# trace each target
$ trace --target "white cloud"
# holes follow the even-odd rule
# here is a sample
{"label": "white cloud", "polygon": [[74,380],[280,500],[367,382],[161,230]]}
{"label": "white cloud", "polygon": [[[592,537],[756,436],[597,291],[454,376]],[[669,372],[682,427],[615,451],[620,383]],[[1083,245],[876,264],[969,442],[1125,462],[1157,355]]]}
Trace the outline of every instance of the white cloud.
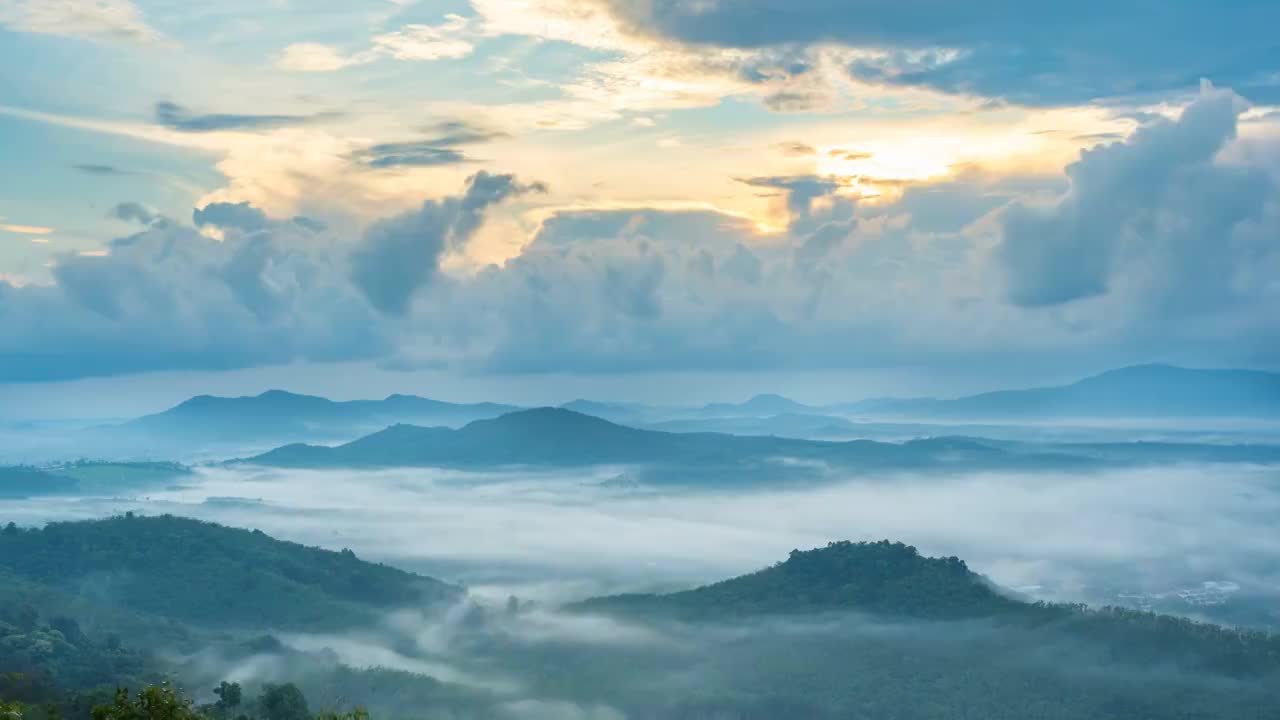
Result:
{"label": "white cloud", "polygon": [[456,15],[448,15],[445,23],[438,26],[415,24],[406,25],[399,30],[374,37],[373,42],[376,48],[399,60],[426,61],[461,58],[470,55],[475,47],[466,37],[469,32],[470,24],[467,19]]}
{"label": "white cloud", "polygon": [[37,226],[10,224],[0,224],[0,231],[18,234],[33,235],[46,235],[53,232],[52,228]]}
{"label": "white cloud", "polygon": [[312,42],[302,42],[288,45],[276,59],[277,66],[286,70],[300,72],[331,72],[356,64],[373,60],[374,56],[369,54],[349,56],[345,56],[331,46]]}
{"label": "white cloud", "polygon": [[651,47],[649,42],[628,34],[612,13],[598,3],[578,0],[471,0],[471,5],[479,17],[483,32],[488,35],[518,35],[568,43],[596,50],[623,51],[642,51]]}
{"label": "white cloud", "polygon": [[146,23],[141,11],[129,0],[0,0],[0,24],[22,32],[88,37],[94,39],[145,44],[172,44],[166,36]]}
{"label": "white cloud", "polygon": [[472,23],[469,19],[449,14],[441,25],[408,24],[395,31],[374,36],[368,49],[346,56],[333,46],[312,42],[300,42],[287,45],[276,58],[276,65],[281,69],[298,72],[330,72],[353,66],[367,64],[387,56],[402,61],[431,61],[465,58],[474,52]]}

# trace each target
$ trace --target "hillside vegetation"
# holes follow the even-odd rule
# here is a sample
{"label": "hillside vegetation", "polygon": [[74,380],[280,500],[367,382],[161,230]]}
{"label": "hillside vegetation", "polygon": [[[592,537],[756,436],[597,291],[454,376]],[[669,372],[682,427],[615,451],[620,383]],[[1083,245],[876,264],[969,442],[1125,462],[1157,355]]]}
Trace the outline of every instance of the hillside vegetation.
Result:
{"label": "hillside vegetation", "polygon": [[360,560],[350,551],[334,552],[273,539],[258,531],[241,530],[174,516],[140,517],[128,515],[95,521],[52,523],[41,529],[6,528],[0,535],[0,571],[49,587],[91,595],[102,604],[178,620],[198,626],[304,628],[344,626],[390,608],[425,605],[454,598],[462,591],[443,582]]}

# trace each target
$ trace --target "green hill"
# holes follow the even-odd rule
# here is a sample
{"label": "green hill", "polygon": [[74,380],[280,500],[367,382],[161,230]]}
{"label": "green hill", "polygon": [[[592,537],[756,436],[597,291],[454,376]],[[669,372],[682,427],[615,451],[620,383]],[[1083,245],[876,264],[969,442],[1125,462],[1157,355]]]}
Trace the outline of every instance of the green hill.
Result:
{"label": "green hill", "polygon": [[30,582],[87,599],[107,607],[126,608],[132,612],[177,620],[199,627],[238,628],[307,628],[340,627],[368,620],[387,609],[428,604],[456,598],[462,590],[443,582],[360,560],[351,551],[333,552],[271,538],[259,531],[241,530],[174,516],[140,517],[127,516],[94,521],[53,523],[39,529],[6,528],[0,535],[0,574],[7,573]]}
{"label": "green hill", "polygon": [[982,621],[1018,643],[1036,641],[1079,643],[1125,664],[1163,663],[1198,672],[1207,671],[1233,676],[1280,676],[1280,636],[1196,622],[1187,619],[1113,608],[1092,609],[1084,606],[1027,602],[1003,593],[956,558],[922,557],[914,547],[882,541],[873,543],[836,542],[819,549],[792,552],[786,561],[757,572],[686,591],[664,594],[634,594],[595,598],[569,606],[571,611],[609,614],[639,619],[661,619],[694,622],[839,613],[856,613],[890,622],[930,622],[938,628],[961,621]]}
{"label": "green hill", "polygon": [[873,543],[853,543],[845,541],[808,551],[793,551],[786,561],[757,572],[691,590],[663,595],[626,595],[592,599],[576,605],[577,609],[592,611],[675,615],[688,618],[721,617],[728,615],[799,614],[828,611],[853,610],[888,616],[936,619],[954,619],[991,616],[1008,610],[1018,604],[973,572],[958,558],[926,558],[912,546],[884,541]]}

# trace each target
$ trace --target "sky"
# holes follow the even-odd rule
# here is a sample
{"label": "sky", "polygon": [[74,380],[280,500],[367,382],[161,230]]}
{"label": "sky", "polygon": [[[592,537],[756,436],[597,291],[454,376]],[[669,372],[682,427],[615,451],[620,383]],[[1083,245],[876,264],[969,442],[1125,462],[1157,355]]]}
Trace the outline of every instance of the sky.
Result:
{"label": "sky", "polygon": [[1255,0],[1026,3],[1007,0],[259,0],[0,0],[0,399],[27,404],[94,391],[113,399],[292,386],[332,396],[370,395],[398,386],[441,396],[602,397],[705,397],[793,388],[811,402],[873,395],[956,392],[1068,378],[1139,362],[1280,369],[1280,44],[1280,4]]}

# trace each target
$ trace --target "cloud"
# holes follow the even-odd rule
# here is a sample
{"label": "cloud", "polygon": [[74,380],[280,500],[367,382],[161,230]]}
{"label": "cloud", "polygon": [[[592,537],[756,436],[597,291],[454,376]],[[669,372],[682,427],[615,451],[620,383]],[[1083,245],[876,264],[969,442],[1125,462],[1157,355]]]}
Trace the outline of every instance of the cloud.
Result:
{"label": "cloud", "polygon": [[416,290],[436,274],[441,256],[447,249],[461,246],[477,231],[489,206],[524,193],[545,190],[540,184],[521,185],[512,175],[495,175],[482,171],[469,178],[464,195],[424,203],[420,209],[379,222],[371,227],[351,256],[351,278],[374,307],[385,314],[404,315]]}
{"label": "cloud", "polygon": [[275,223],[251,235],[231,227],[219,242],[177,222],[156,216],[137,205],[117,207],[117,215],[151,223],[140,232],[111,241],[102,255],[67,254],[56,257],[52,285],[0,286],[0,321],[7,330],[0,342],[4,382],[40,381],[180,368],[213,370],[290,362],[300,358],[337,360],[375,356],[388,352],[387,337],[361,296],[345,282],[345,266],[329,238],[317,236],[294,223]]}
{"label": "cloud", "polygon": [[1234,264],[1265,248],[1251,246],[1237,231],[1243,224],[1263,217],[1267,204],[1274,202],[1276,189],[1268,175],[1255,169],[1228,166],[1217,162],[1216,157],[1236,135],[1238,118],[1246,105],[1237,95],[1207,85],[1198,100],[1187,107],[1177,121],[1158,120],[1138,130],[1129,140],[1084,151],[1080,160],[1067,168],[1071,189],[1048,208],[1016,202],[1005,212],[1000,256],[1007,272],[1009,298],[1022,306],[1050,306],[1105,294],[1111,290],[1113,277],[1141,268],[1174,293],[1192,292],[1201,306],[1233,292],[1231,277]]}
{"label": "cloud", "polygon": [[809,91],[780,90],[765,95],[762,101],[766,108],[778,112],[806,112],[821,109],[828,102],[828,96],[824,93]]}
{"label": "cloud", "polygon": [[835,178],[812,176],[776,176],[772,177],[760,177],[740,178],[738,181],[753,187],[778,189],[785,191],[790,220],[793,224],[802,221],[810,215],[813,201],[820,198],[829,197],[842,187],[841,182]]}
{"label": "cloud", "polygon": [[235,229],[248,233],[265,229],[271,224],[263,210],[251,206],[248,202],[234,203],[218,202],[193,210],[193,223],[197,228],[213,226],[225,229]]}
{"label": "cloud", "polygon": [[470,20],[457,15],[448,15],[445,22],[438,26],[415,24],[406,25],[399,30],[373,37],[374,48],[398,60],[425,61],[462,58],[472,54],[474,45],[462,36],[468,31]]}
{"label": "cloud", "polygon": [[53,228],[39,226],[35,226],[12,224],[0,224],[0,231],[18,234],[33,235],[46,235],[53,232]]}
{"label": "cloud", "polygon": [[650,44],[630,33],[620,25],[619,18],[602,3],[573,0],[471,0],[471,4],[480,20],[483,33],[490,36],[519,35],[569,43],[596,50],[619,51],[646,50]]}
{"label": "cloud", "polygon": [[71,167],[89,175],[106,176],[113,176],[132,175],[137,174],[133,171],[124,169],[112,165],[84,163],[85,164],[76,164]]}
{"label": "cloud", "polygon": [[461,164],[474,161],[459,147],[484,143],[508,137],[505,133],[488,130],[459,121],[447,121],[423,128],[424,132],[433,136],[426,139],[375,144],[354,154],[353,158],[373,168],[407,167],[426,167]]}
{"label": "cloud", "polygon": [[791,157],[802,157],[816,155],[817,151],[813,146],[800,142],[784,142],[773,145],[774,148],[784,155]]}
{"label": "cloud", "polygon": [[305,115],[263,114],[194,114],[186,107],[167,101],[162,101],[155,104],[155,123],[170,129],[185,132],[209,132],[231,130],[257,130],[304,124],[332,117],[332,114],[325,113]]}
{"label": "cloud", "polygon": [[828,156],[847,161],[853,161],[869,159],[874,157],[874,153],[861,151],[836,148],[828,151]]}
{"label": "cloud", "polygon": [[432,61],[463,58],[473,54],[474,46],[470,38],[474,33],[469,19],[450,14],[441,25],[408,24],[395,31],[374,36],[368,49],[347,55],[332,46],[314,42],[299,42],[288,45],[276,56],[275,65],[281,69],[298,72],[331,72],[354,66],[364,65],[387,57],[403,61]]}
{"label": "cloud", "polygon": [[949,92],[968,93],[1032,104],[1074,103],[1099,98],[1193,88],[1201,77],[1238,86],[1247,96],[1277,97],[1274,69],[1280,57],[1266,29],[1280,22],[1280,9],[1271,3],[1246,1],[1212,4],[1189,0],[1166,3],[1154,14],[1142,3],[1108,3],[1101,0],[1051,5],[991,0],[953,4],[922,0],[889,4],[861,2],[838,7],[826,0],[746,0],[706,3],[635,3],[622,0],[599,0],[595,5],[630,35],[656,37],[689,45],[745,49],[838,44],[863,51],[863,56],[848,66],[853,76],[871,81],[924,86]]}
{"label": "cloud", "polygon": [[148,45],[172,45],[171,41],[163,34],[146,23],[140,10],[130,0],[0,0],[0,25],[21,32],[74,36],[106,41]]}
{"label": "cloud", "polygon": [[459,120],[450,120],[436,123],[423,128],[423,132],[434,135],[433,144],[444,147],[484,143],[511,137],[506,133],[489,129]]}
{"label": "cloud", "polygon": [[127,222],[136,222],[141,224],[148,225],[161,218],[157,213],[137,202],[123,202],[113,207],[109,214],[110,217]]}
{"label": "cloud", "polygon": [[[855,195],[857,178],[818,174],[741,174],[737,182],[766,194],[775,214],[768,225],[703,204],[526,207],[511,200],[541,188],[505,174],[476,173],[462,191],[446,190],[413,209],[365,225],[339,213],[323,215],[333,230],[290,218],[298,208],[329,206],[296,184],[284,209],[241,204],[257,187],[230,190],[192,214],[193,225],[130,213],[146,230],[108,244],[109,257],[57,257],[52,286],[0,284],[0,351],[12,380],[65,378],[160,369],[243,367],[286,362],[367,359],[395,369],[436,368],[472,373],[609,373],[659,371],[788,371],[910,366],[955,371],[1031,364],[1057,372],[1157,360],[1205,366],[1280,364],[1280,321],[1268,310],[1280,301],[1273,279],[1280,270],[1277,143],[1265,134],[1234,140],[1241,101],[1226,91],[1208,89],[1178,119],[1152,120],[1125,140],[1087,151],[1062,175],[1001,176],[975,169],[912,184],[871,202]],[[423,146],[383,147],[383,151],[463,149],[494,135],[483,128],[447,122],[427,127]],[[510,245],[500,265],[476,265],[458,259],[494,234]],[[888,148],[821,144],[815,162],[828,162],[831,152],[875,152],[875,162],[897,163]],[[362,148],[336,144],[324,152],[347,170]],[[367,172],[387,180],[409,174]]]}
{"label": "cloud", "polygon": [[461,164],[471,161],[462,151],[447,147],[442,147],[429,140],[390,143],[383,143],[371,146],[355,156],[370,167],[383,168],[406,166],[421,167]]}
{"label": "cloud", "polygon": [[[564,99],[539,103],[537,118],[541,126],[577,129],[599,122],[619,119],[630,113],[645,113],[670,109],[712,107],[729,97],[754,96],[779,111],[828,110],[834,95],[829,76],[838,68],[828,67],[825,53],[805,48],[781,47],[743,49],[688,45],[639,34],[625,16],[597,0],[472,0],[478,34],[488,37],[514,35],[571,43],[604,56],[587,63],[572,78],[557,83]],[[510,113],[531,114],[531,107],[510,107]]]}
{"label": "cloud", "polygon": [[281,69],[298,72],[330,72],[354,65],[362,64],[376,59],[376,55],[367,53],[349,56],[345,56],[331,46],[313,42],[301,42],[287,45],[276,58],[276,65]]}

